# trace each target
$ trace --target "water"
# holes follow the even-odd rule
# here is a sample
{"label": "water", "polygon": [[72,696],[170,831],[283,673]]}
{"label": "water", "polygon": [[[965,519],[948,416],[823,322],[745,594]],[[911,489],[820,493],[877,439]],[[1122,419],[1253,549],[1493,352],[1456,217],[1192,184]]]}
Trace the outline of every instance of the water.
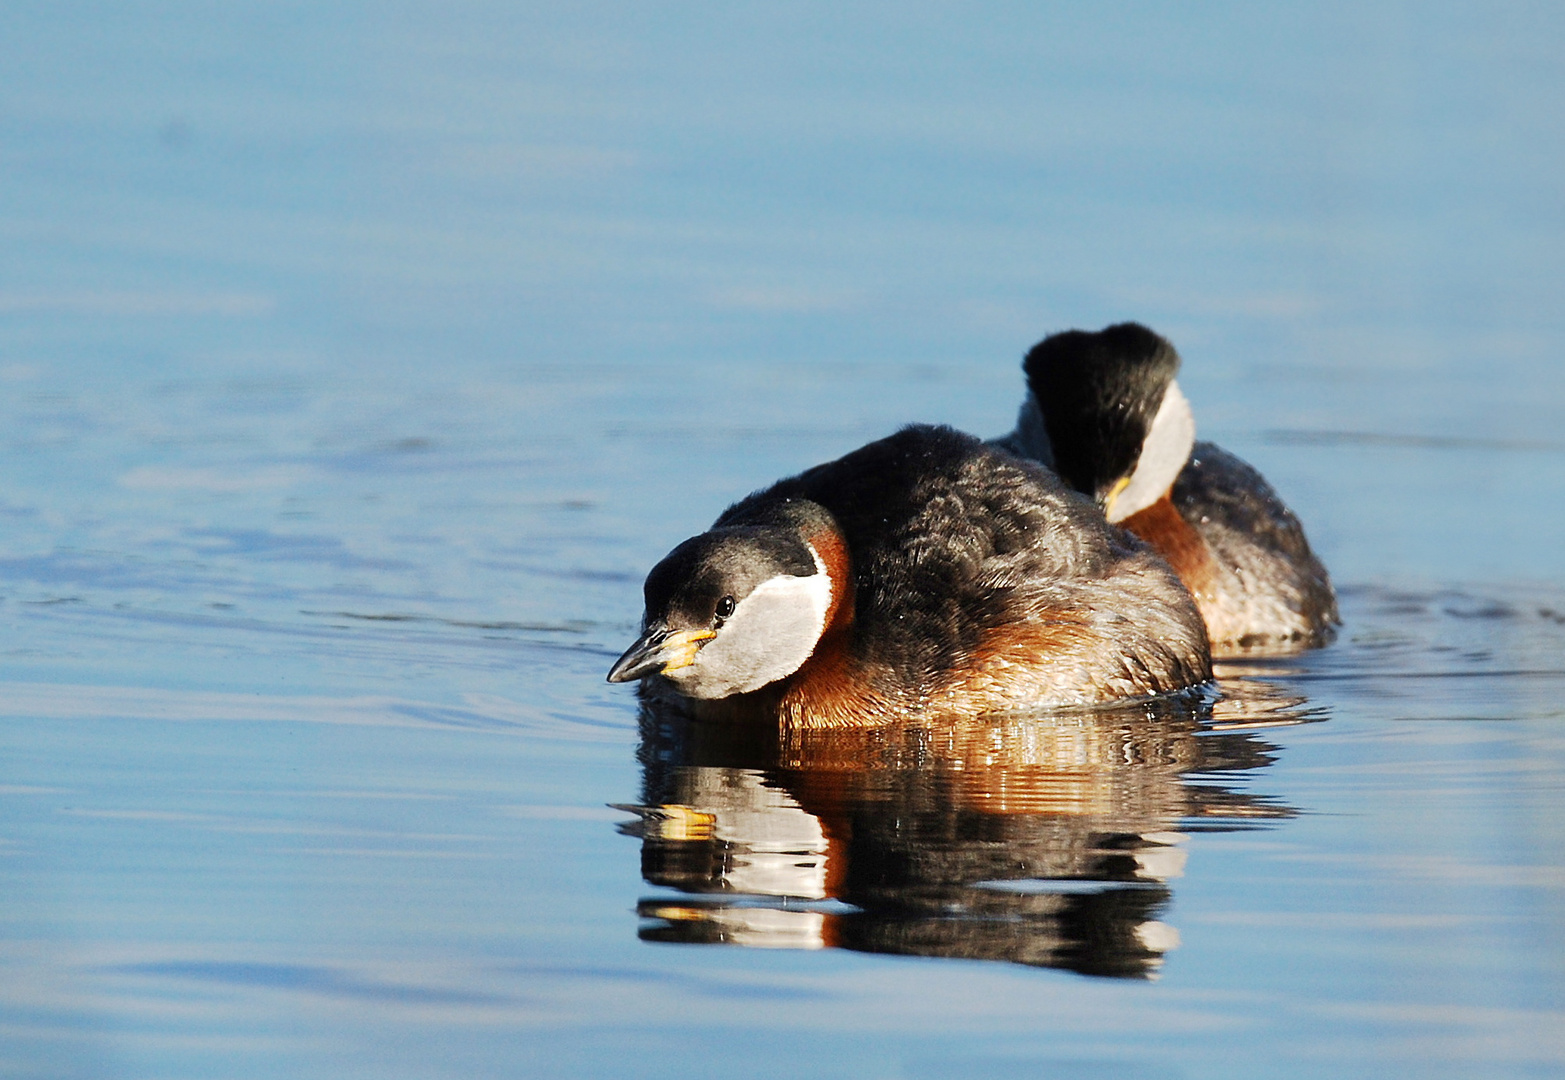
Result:
{"label": "water", "polygon": [[[22,1077],[757,1076],[1554,1076],[1565,1067],[1565,708],[1565,444],[1557,430],[1562,396],[1561,18],[1551,10],[1487,5],[1246,7],[1194,16],[1153,4],[1073,15],[932,5],[711,9],[127,5],[12,5],[0,19],[0,446],[0,1074]],[[1213,707],[815,741],[694,737],[638,711],[602,674],[633,634],[645,568],[740,494],[920,418],[996,435],[1014,416],[1020,353],[1046,331],[1140,317],[1176,340],[1202,433],[1257,464],[1296,508],[1341,588],[1344,632],[1326,651],[1222,672],[1229,697]]]}

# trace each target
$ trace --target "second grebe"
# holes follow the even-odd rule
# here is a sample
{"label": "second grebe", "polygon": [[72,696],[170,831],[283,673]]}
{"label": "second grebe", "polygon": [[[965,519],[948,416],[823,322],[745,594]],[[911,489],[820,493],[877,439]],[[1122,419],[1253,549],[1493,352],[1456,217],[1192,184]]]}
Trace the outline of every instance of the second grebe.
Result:
{"label": "second grebe", "polygon": [[1140,324],[1121,323],[1095,333],[1077,330],[1055,334],[1036,345],[1023,361],[1028,390],[1015,430],[997,444],[1047,464],[1070,486],[1096,500],[1109,519],[1145,539],[1169,561],[1195,597],[1208,628],[1213,652],[1220,655],[1314,647],[1330,641],[1338,621],[1336,599],[1327,571],[1312,552],[1300,523],[1256,469],[1210,442],[1196,442],[1193,414],[1175,378],[1181,359],[1168,341]]}

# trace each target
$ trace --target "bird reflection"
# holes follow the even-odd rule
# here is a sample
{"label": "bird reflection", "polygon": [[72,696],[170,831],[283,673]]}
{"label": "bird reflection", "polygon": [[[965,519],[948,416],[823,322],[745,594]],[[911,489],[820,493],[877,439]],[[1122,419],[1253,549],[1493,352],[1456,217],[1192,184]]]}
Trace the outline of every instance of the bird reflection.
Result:
{"label": "bird reflection", "polygon": [[642,802],[619,807],[638,816],[619,828],[642,839],[642,874],[647,882],[676,892],[640,901],[643,940],[782,948],[836,947],[872,952],[1009,961],[1105,976],[1153,978],[1180,936],[1164,919],[1185,864],[1187,833],[1248,828],[1296,813],[1273,799],[1236,789],[1247,772],[1269,765],[1276,750],[1257,733],[1268,727],[1316,719],[1302,700],[1263,680],[1224,679],[1220,700],[1162,700],[1129,708],[943,722],[927,720],[848,730],[695,721],[660,703],[644,702],[641,717]]}

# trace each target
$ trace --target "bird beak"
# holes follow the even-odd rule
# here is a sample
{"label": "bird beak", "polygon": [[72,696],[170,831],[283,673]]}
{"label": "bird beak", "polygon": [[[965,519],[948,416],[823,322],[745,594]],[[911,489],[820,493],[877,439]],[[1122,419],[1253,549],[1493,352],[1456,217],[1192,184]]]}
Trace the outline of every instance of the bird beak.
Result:
{"label": "bird beak", "polygon": [[1111,490],[1102,498],[1101,503],[1105,516],[1111,522],[1115,521],[1114,512],[1114,505],[1116,500],[1130,484],[1131,478],[1127,476],[1117,480]]}
{"label": "bird beak", "polygon": [[607,676],[609,682],[625,682],[662,672],[672,671],[689,666],[694,662],[696,654],[706,641],[716,636],[713,630],[692,630],[670,633],[663,624],[653,624],[614,664]]}

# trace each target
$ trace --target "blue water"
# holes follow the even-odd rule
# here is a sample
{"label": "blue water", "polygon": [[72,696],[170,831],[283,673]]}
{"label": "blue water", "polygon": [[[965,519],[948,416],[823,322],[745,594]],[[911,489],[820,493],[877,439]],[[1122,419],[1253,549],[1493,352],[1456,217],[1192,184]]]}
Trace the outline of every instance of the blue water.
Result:
{"label": "blue water", "polygon": [[[48,1078],[618,1076],[898,1077],[1555,1076],[1565,1069],[1565,372],[1565,193],[1565,17],[1528,5],[1105,5],[1053,13],[1022,5],[571,6],[11,4],[0,14],[0,991],[0,1075]],[[634,635],[645,569],[740,494],[920,419],[998,435],[1015,417],[1021,353],[1045,332],[1139,318],[1175,340],[1202,433],[1261,467],[1298,513],[1340,587],[1345,628],[1328,650],[1223,672],[1228,699],[1198,714],[1086,718],[975,732],[908,731],[880,747],[702,745],[647,724],[603,672]],[[880,865],[915,867],[896,889],[853,876]],[[624,809],[679,802],[688,819]],[[856,848],[827,842],[851,817]]]}

